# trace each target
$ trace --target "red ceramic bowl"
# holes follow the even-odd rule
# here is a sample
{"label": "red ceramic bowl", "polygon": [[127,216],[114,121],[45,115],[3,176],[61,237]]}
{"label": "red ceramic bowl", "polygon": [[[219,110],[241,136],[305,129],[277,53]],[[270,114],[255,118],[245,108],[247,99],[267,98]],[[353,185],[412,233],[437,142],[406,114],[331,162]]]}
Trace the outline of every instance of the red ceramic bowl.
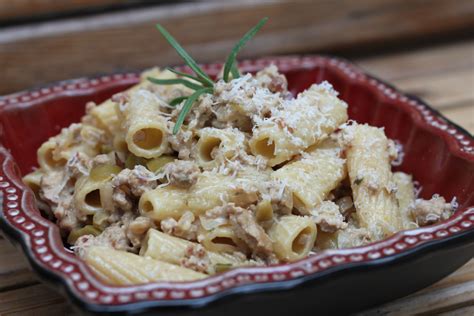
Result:
{"label": "red ceramic bowl", "polygon": [[[64,289],[68,297],[81,308],[94,312],[138,312],[157,307],[164,314],[186,313],[197,308],[210,314],[275,313],[279,314],[283,311],[302,312],[345,312],[358,310],[408,294],[430,284],[452,272],[472,257],[474,250],[474,137],[447,119],[418,99],[401,93],[389,85],[366,74],[353,65],[340,59],[318,56],[301,57],[282,57],[243,61],[240,65],[244,71],[254,72],[273,62],[287,76],[290,89],[294,94],[322,80],[329,80],[348,104],[351,119],[377,126],[384,126],[387,136],[401,143],[404,149],[404,161],[397,169],[413,174],[422,187],[421,196],[428,199],[435,192],[449,200],[456,196],[459,206],[458,210],[449,220],[430,227],[401,232],[386,240],[358,248],[326,251],[294,263],[269,267],[239,268],[200,281],[184,283],[157,283],[126,287],[117,287],[104,284],[94,276],[84,263],[64,248],[57,226],[40,216],[31,191],[21,182],[21,175],[31,171],[36,164],[36,149],[49,137],[59,132],[61,128],[79,120],[84,113],[84,106],[87,101],[99,102],[139,81],[136,73],[118,74],[91,79],[80,79],[62,82],[43,88],[19,93],[0,98],[0,195],[1,199],[0,224],[7,236],[21,245],[35,271],[46,280]],[[216,75],[222,64],[203,65],[208,74]]]}

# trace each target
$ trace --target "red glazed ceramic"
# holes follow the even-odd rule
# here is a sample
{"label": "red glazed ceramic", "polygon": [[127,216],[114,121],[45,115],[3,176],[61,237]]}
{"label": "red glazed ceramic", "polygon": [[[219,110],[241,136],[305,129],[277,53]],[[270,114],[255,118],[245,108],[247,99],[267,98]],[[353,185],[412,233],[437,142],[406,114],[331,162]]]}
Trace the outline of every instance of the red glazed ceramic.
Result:
{"label": "red glazed ceramic", "polygon": [[[64,247],[57,226],[41,216],[35,203],[33,193],[21,182],[21,176],[36,167],[36,151],[42,142],[59,132],[61,128],[80,120],[87,101],[100,102],[138,82],[138,74],[129,73],[60,82],[47,87],[0,97],[0,223],[6,235],[22,247],[33,268],[41,277],[65,290],[68,297],[81,308],[93,312],[138,312],[155,308],[164,314],[191,313],[197,308],[208,314],[281,313],[285,310],[296,312],[345,312],[354,311],[411,293],[447,275],[471,258],[474,252],[474,137],[415,97],[404,95],[389,85],[366,74],[352,64],[340,59],[318,56],[293,57],[293,56],[242,61],[240,65],[243,72],[255,72],[274,62],[287,77],[290,90],[295,94],[322,80],[329,81],[349,105],[349,118],[385,128],[387,136],[398,141],[403,147],[403,161],[396,169],[412,174],[419,183],[422,197],[429,198],[436,192],[450,200],[455,196],[460,207],[449,220],[433,226],[400,232],[386,240],[358,248],[326,251],[294,263],[268,267],[239,268],[198,281],[183,283],[171,283],[165,282],[126,287],[109,286],[97,279],[85,264]],[[215,76],[222,64],[203,65],[205,71]]]}

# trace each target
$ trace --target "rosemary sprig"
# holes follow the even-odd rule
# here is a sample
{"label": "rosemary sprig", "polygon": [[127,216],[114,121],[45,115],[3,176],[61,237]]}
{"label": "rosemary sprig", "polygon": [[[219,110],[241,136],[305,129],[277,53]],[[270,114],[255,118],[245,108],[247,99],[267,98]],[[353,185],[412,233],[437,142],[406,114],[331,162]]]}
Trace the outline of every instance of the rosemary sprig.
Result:
{"label": "rosemary sprig", "polygon": [[200,78],[194,76],[180,71],[174,69],[169,67],[166,68],[166,69],[180,76],[188,78],[199,82],[203,84],[204,86],[211,87],[208,83]]}
{"label": "rosemary sprig", "polygon": [[188,80],[182,78],[172,79],[159,79],[150,77],[146,78],[151,82],[157,84],[164,85],[168,85],[181,84],[193,90],[199,90],[203,88],[203,86],[194,83]]}
{"label": "rosemary sprig", "polygon": [[173,129],[173,134],[177,134],[180,128],[183,123],[185,118],[189,112],[194,102],[203,94],[208,93],[212,93],[213,89],[209,87],[207,87],[196,91],[188,97],[185,103],[182,108],[180,113],[176,121],[175,125]]}
{"label": "rosemary sprig", "polygon": [[[236,62],[236,58],[237,54],[242,48],[263,26],[269,18],[265,17],[258,22],[253,28],[246,33],[234,47],[227,59],[224,67],[223,76],[224,81],[228,82],[230,73],[233,66]],[[231,73],[234,75],[234,72]]]}
{"label": "rosemary sprig", "polygon": [[237,66],[237,62],[235,61],[232,66],[231,68],[231,72],[233,79],[236,79],[240,77],[240,73]]}
{"label": "rosemary sprig", "polygon": [[182,58],[185,62],[193,71],[197,76],[206,82],[208,86],[212,86],[215,84],[212,80],[198,65],[186,51],[182,47],[166,29],[159,24],[155,25],[159,31]]}
{"label": "rosemary sprig", "polygon": [[[182,58],[195,74],[195,76],[170,68],[166,68],[170,71],[182,77],[175,79],[167,79],[147,78],[151,83],[166,85],[177,84],[181,84],[195,91],[189,96],[177,97],[169,102],[170,106],[175,106],[184,101],[185,102],[179,114],[173,129],[173,134],[177,134],[192,106],[201,95],[208,93],[213,93],[214,86],[214,82],[199,66],[168,31],[158,23],[156,26],[159,31]],[[239,42],[234,47],[228,57],[224,66],[223,79],[228,83],[230,73],[234,79],[240,77],[236,59],[238,53],[242,48],[263,26],[269,18],[264,18],[243,36]],[[192,81],[185,79],[186,78],[191,79]]]}
{"label": "rosemary sprig", "polygon": [[171,106],[175,106],[179,104],[183,101],[189,98],[187,97],[189,96],[181,96],[183,97],[178,97],[170,101],[169,104]]}

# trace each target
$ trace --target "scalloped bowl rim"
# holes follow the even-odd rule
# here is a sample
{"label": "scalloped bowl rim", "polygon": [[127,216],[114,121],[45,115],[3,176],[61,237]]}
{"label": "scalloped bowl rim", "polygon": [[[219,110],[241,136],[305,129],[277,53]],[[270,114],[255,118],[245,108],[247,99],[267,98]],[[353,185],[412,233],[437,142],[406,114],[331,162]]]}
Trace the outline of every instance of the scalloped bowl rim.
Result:
{"label": "scalloped bowl rim", "polygon": [[[387,239],[361,247],[347,249],[327,250],[293,263],[267,267],[251,267],[234,269],[199,281],[170,283],[162,282],[131,286],[111,286],[102,282],[87,268],[86,264],[66,251],[60,239],[57,226],[40,216],[35,204],[33,194],[22,182],[13,159],[9,152],[0,143],[0,160],[4,160],[0,168],[0,225],[9,236],[20,243],[34,269],[53,278],[54,282],[64,287],[75,301],[81,303],[89,310],[102,311],[122,311],[134,308],[148,308],[162,306],[203,306],[220,298],[232,294],[288,289],[309,281],[340,270],[348,270],[355,266],[376,264],[397,259],[444,241],[469,235],[474,236],[474,205],[457,212],[447,220],[432,226],[399,232]],[[441,136],[452,154],[474,163],[474,137],[419,99],[402,93],[390,85],[367,74],[351,63],[342,59],[318,55],[263,58],[239,62],[244,71],[255,71],[272,63],[277,65],[281,71],[310,69],[320,65],[329,65],[351,81],[367,85],[386,102],[398,102],[411,117],[415,125]],[[58,82],[45,87],[0,97],[0,107],[33,105],[55,98],[88,94],[109,88],[119,83],[123,85],[135,83],[138,79],[138,73],[108,75],[89,79],[83,78]],[[217,74],[222,63],[202,64],[204,70],[211,74]]]}

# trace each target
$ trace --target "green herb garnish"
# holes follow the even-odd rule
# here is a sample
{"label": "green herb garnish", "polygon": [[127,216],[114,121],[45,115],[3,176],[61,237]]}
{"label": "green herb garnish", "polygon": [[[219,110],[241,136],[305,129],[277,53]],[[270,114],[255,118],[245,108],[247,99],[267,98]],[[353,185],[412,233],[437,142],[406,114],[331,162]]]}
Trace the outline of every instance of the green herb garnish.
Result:
{"label": "green herb garnish", "polygon": [[[173,134],[177,134],[192,106],[197,99],[202,95],[208,93],[213,93],[214,86],[214,82],[199,66],[194,60],[165,28],[159,24],[155,25],[159,31],[182,58],[186,64],[194,72],[195,76],[169,68],[166,69],[184,78],[168,79],[147,78],[150,82],[162,85],[181,84],[195,91],[190,96],[178,97],[169,102],[171,106],[175,106],[185,101],[177,120],[173,129]],[[263,18],[259,23],[246,33],[234,47],[228,57],[224,66],[223,75],[224,81],[228,82],[231,74],[234,80],[240,77],[236,59],[238,53],[243,47],[258,31],[266,22],[269,18]],[[187,78],[192,80],[184,79]]]}
{"label": "green herb garnish", "polygon": [[197,77],[195,77],[191,75],[174,69],[169,67],[166,68],[166,69],[180,76],[189,78],[193,80],[197,81],[201,83],[205,86],[210,87],[214,86],[212,85],[210,85],[205,81]]}
{"label": "green herb garnish", "polygon": [[204,88],[196,91],[187,98],[186,101],[183,106],[173,129],[173,134],[176,134],[179,130],[184,121],[184,120],[186,116],[189,112],[194,102],[203,94],[208,93],[212,93],[212,88]]}
{"label": "green herb garnish", "polygon": [[159,31],[182,58],[185,62],[192,70],[197,76],[206,82],[209,86],[213,86],[214,82],[212,80],[198,65],[186,51],[182,47],[171,35],[166,29],[159,24],[155,25]]}
{"label": "green herb garnish", "polygon": [[355,185],[360,185],[362,183],[363,179],[364,178],[357,178],[354,182]]}
{"label": "green herb garnish", "polygon": [[169,102],[169,105],[174,106],[175,106],[179,104],[183,101],[187,99],[189,97],[187,96],[181,96],[183,97],[178,97],[174,99]]}
{"label": "green herb garnish", "polygon": [[[224,66],[223,77],[224,81],[228,82],[230,72],[236,63],[236,58],[237,54],[242,48],[263,26],[267,22],[268,18],[266,17],[259,21],[259,23],[246,33],[234,47],[228,57]],[[234,79],[239,77],[238,72],[232,71],[232,75],[238,75]]]}
{"label": "green herb garnish", "polygon": [[172,79],[158,79],[150,77],[146,78],[151,82],[157,84],[164,85],[168,85],[181,84],[193,90],[199,90],[203,88],[203,86],[194,83],[188,80],[182,78]]}

